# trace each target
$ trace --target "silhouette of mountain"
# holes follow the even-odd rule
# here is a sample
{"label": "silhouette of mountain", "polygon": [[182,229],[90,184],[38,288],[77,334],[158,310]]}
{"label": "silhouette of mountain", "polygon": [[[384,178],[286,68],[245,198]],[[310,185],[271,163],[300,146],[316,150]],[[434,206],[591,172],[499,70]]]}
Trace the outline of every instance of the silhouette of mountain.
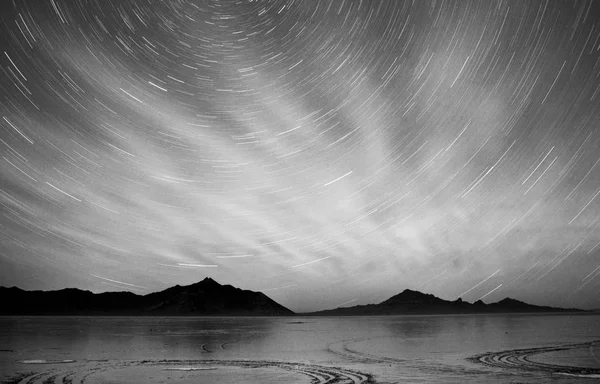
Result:
{"label": "silhouette of mountain", "polygon": [[14,287],[10,288],[0,287],[0,314],[7,315],[27,314],[32,315],[72,315],[76,314],[87,315],[216,315],[239,316],[278,316],[293,315],[294,313],[271,299],[263,293],[244,290],[228,285],[222,285],[210,278],[206,278],[200,282],[186,286],[175,286],[162,291],[141,296],[130,292],[110,292],[97,294],[87,291],[71,288],[54,291],[27,291]]}
{"label": "silhouette of mountain", "polygon": [[359,305],[350,307],[344,307],[308,313],[302,315],[336,316],[392,315],[401,314],[464,314],[487,313],[511,313],[534,312],[584,312],[578,309],[569,309],[532,305],[510,298],[506,298],[496,303],[486,304],[481,300],[471,303],[464,301],[460,298],[454,301],[443,300],[433,295],[407,289],[402,292],[378,304]]}

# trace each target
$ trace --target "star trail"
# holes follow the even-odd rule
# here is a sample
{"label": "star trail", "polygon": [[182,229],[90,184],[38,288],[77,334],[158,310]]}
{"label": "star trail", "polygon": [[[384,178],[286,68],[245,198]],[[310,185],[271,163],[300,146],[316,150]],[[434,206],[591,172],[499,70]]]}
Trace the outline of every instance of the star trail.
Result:
{"label": "star trail", "polygon": [[496,301],[508,296],[536,304],[598,308],[600,294],[600,1],[563,1],[171,0],[6,0],[0,9],[0,285],[34,289],[77,287],[94,291],[123,290],[146,293],[211,277],[220,282],[264,292],[292,310],[320,310],[344,303],[369,304],[411,287],[448,299]]}

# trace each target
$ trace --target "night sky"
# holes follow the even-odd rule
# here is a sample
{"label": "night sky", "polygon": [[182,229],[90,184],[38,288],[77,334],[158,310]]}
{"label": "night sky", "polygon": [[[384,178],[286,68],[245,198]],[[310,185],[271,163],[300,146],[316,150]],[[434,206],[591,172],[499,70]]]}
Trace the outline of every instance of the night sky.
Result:
{"label": "night sky", "polygon": [[0,285],[43,290],[76,287],[95,292],[125,290],[143,294],[211,277],[221,283],[263,292],[294,311],[379,302],[409,287],[447,299],[496,301],[508,296],[535,304],[596,308],[600,306],[600,1],[476,1],[220,0],[4,0],[0,6]]}

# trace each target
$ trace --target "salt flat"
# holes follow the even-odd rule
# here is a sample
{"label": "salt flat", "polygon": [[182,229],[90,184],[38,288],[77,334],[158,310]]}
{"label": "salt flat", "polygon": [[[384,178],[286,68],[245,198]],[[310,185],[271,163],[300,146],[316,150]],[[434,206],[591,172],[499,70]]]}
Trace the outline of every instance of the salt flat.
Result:
{"label": "salt flat", "polygon": [[543,382],[568,383],[595,378],[600,372],[597,341],[600,337],[600,315],[511,315],[398,316],[329,318],[325,317],[234,318],[168,317],[137,318],[123,317],[0,317],[0,381],[6,383],[194,383],[319,383],[336,382],[354,383],[425,382],[503,382],[538,383]]}

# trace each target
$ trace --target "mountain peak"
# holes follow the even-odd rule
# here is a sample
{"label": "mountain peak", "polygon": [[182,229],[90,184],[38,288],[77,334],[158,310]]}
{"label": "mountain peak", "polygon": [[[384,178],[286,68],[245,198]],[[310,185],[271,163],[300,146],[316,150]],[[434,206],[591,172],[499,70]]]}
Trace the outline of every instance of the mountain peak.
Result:
{"label": "mountain peak", "polygon": [[442,300],[430,294],[426,294],[421,292],[408,289],[406,289],[398,294],[390,298],[382,303],[380,304],[395,305],[418,305],[426,303],[431,303]]}
{"label": "mountain peak", "polygon": [[437,297],[431,294],[423,293],[415,290],[405,289],[400,293],[378,304],[359,305],[351,307],[347,307],[310,313],[310,315],[345,316],[349,315],[358,316],[390,315],[405,314],[447,314],[490,313],[519,313],[542,312],[556,312],[573,311],[578,312],[582,310],[573,308],[569,309],[531,305],[511,298],[506,298],[497,303],[485,304],[481,299],[472,304],[463,300],[459,297],[454,301],[448,301]]}
{"label": "mountain peak", "polygon": [[409,298],[411,299],[432,296],[432,295],[413,290],[407,289],[405,289],[405,290],[398,294],[393,297],[402,298]]}
{"label": "mountain peak", "polygon": [[229,316],[254,316],[293,315],[294,313],[271,299],[263,293],[240,289],[229,285],[222,285],[208,277],[196,283],[186,286],[174,286],[161,291],[140,296],[130,292],[112,292],[97,294],[70,288],[54,291],[24,291],[17,289],[0,289],[0,314],[37,314],[132,315],[163,315],[172,316],[176,315]]}
{"label": "mountain peak", "polygon": [[501,300],[494,304],[500,305],[504,305],[523,306],[529,305],[523,302],[512,298],[507,297]]}
{"label": "mountain peak", "polygon": [[505,298],[500,301],[512,302],[510,301],[515,302],[522,302],[520,301],[519,300],[508,297],[505,297]]}

